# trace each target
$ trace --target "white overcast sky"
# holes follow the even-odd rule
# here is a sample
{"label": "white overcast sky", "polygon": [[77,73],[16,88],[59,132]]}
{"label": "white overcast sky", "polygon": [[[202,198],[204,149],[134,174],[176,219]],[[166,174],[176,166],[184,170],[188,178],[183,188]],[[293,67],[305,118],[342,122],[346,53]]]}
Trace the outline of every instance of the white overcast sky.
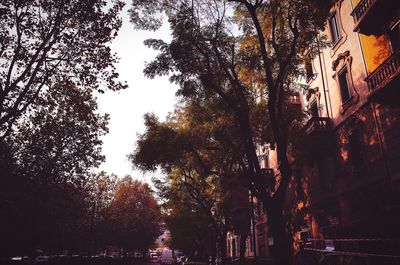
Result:
{"label": "white overcast sky", "polygon": [[157,52],[143,45],[143,41],[148,38],[159,38],[167,41],[171,39],[168,25],[164,25],[159,31],[155,32],[140,31],[134,30],[133,25],[130,23],[127,11],[131,2],[128,1],[122,13],[123,23],[117,38],[113,42],[111,46],[112,50],[118,54],[120,61],[117,67],[122,82],[127,81],[128,89],[117,92],[109,91],[98,97],[99,107],[99,113],[110,113],[109,132],[103,139],[103,153],[106,157],[106,161],[100,166],[100,170],[104,170],[108,173],[114,173],[121,177],[128,175],[141,180],[150,181],[151,173],[143,173],[132,169],[132,166],[127,159],[127,155],[133,151],[135,146],[136,134],[144,132],[144,124],[143,115],[148,112],[154,112],[160,119],[164,120],[167,114],[172,111],[176,101],[175,94],[177,87],[169,83],[168,77],[158,77],[151,79],[144,77],[143,70],[146,61],[149,62],[157,56]]}

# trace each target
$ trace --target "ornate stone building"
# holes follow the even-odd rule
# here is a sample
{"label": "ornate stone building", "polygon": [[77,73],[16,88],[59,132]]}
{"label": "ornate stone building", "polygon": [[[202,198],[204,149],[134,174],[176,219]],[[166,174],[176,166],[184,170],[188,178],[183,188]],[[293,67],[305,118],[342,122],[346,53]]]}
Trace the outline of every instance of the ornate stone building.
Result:
{"label": "ornate stone building", "polygon": [[[303,124],[308,146],[306,159],[293,159],[293,177],[288,190],[286,204],[288,223],[295,234],[294,247],[300,249],[300,243],[307,248],[333,253],[337,251],[368,252],[374,251],[395,252],[400,250],[382,239],[400,238],[400,153],[400,0],[338,0],[332,8],[324,32],[315,38],[315,45],[304,53],[305,67],[305,81],[310,88],[301,98],[301,107],[310,114]],[[269,245],[273,245],[273,239],[268,236],[268,219],[258,202],[253,198],[253,216],[250,240],[255,241],[255,256],[269,256]],[[258,151],[261,165],[269,175],[279,176],[274,151],[262,145]],[[327,36],[331,44],[325,48],[322,42],[323,36]],[[360,242],[371,242],[375,244],[363,249]],[[383,258],[380,264],[394,264],[392,260]],[[308,53],[318,54],[311,59]],[[306,238],[312,238],[304,245]]]}

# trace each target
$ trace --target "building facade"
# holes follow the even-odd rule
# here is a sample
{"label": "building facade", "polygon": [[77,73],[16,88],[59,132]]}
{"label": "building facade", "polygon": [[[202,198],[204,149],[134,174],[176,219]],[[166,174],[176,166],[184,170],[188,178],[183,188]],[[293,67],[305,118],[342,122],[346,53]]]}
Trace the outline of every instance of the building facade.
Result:
{"label": "building facade", "polygon": [[[400,238],[400,154],[400,0],[338,0],[331,9],[326,28],[315,39],[315,45],[304,53],[305,81],[310,88],[295,103],[310,115],[304,122],[307,146],[304,152],[306,158],[292,158],[293,177],[287,191],[286,208],[287,219],[294,234],[294,247],[297,251],[308,237],[314,240],[309,242],[308,248],[335,250],[335,246],[328,244],[324,240],[329,239],[344,251],[363,252],[359,244],[361,240],[375,240],[378,246],[385,243],[376,240],[388,238]],[[254,250],[251,255],[262,256],[269,256],[269,245],[273,245],[273,239],[268,236],[268,218],[261,205],[252,197],[253,214],[250,241],[254,241]],[[279,174],[274,151],[266,145],[257,147],[261,166],[266,173],[276,178]],[[350,239],[355,241],[351,249],[347,249],[340,243]],[[323,42],[323,36],[327,36],[331,44],[327,48]],[[307,54],[318,54],[313,59]]]}
{"label": "building facade", "polygon": [[[306,81],[311,89],[305,96],[305,105],[311,116],[304,128],[309,136],[311,149],[308,165],[301,165],[295,172],[301,176],[304,194],[296,199],[308,207],[310,235],[314,237],[376,237],[400,235],[397,225],[399,221],[400,193],[400,88],[399,75],[400,71],[399,28],[399,1],[338,0],[332,8],[325,32],[332,44],[329,48],[318,50],[316,58],[306,62]],[[320,46],[316,37],[316,48]]]}

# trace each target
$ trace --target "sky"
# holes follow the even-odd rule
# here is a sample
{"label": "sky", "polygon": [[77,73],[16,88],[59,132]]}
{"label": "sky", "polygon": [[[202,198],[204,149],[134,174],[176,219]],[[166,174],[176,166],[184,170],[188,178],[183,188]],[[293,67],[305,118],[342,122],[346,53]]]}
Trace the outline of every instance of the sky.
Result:
{"label": "sky", "polygon": [[177,87],[169,82],[167,77],[158,77],[151,79],[144,77],[143,70],[145,63],[153,60],[158,53],[142,44],[144,40],[150,38],[159,38],[167,41],[171,40],[169,27],[166,23],[158,32],[137,31],[129,21],[127,10],[130,8],[128,3],[122,12],[123,23],[118,35],[111,45],[112,50],[117,53],[120,60],[117,65],[117,69],[120,75],[120,81],[127,82],[128,86],[126,90],[116,92],[112,91],[108,91],[98,97],[99,109],[100,113],[110,113],[109,129],[109,133],[103,137],[103,153],[106,157],[106,161],[101,165],[99,169],[107,172],[116,174],[120,177],[130,175],[134,178],[144,181],[150,182],[151,176],[155,176],[160,173],[144,173],[133,169],[126,156],[134,150],[137,134],[144,132],[144,114],[148,112],[154,112],[162,121],[172,110],[177,101],[175,94]]}

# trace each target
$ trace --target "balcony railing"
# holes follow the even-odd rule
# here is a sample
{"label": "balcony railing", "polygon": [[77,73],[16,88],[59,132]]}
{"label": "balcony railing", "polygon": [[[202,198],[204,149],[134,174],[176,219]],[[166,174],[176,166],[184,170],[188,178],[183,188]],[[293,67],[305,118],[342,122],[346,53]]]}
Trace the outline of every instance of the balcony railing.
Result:
{"label": "balcony railing", "polygon": [[311,134],[321,132],[328,132],[331,128],[331,122],[330,118],[324,117],[311,117],[309,121],[307,122],[305,126],[306,132],[307,134]]}
{"label": "balcony railing", "polygon": [[383,63],[373,72],[365,79],[371,91],[380,89],[387,85],[392,80],[397,76],[400,74],[400,49],[399,49],[395,52]]}
{"label": "balcony railing", "polygon": [[351,14],[355,20],[356,25],[358,25],[360,23],[361,19],[365,17],[367,13],[370,9],[378,0],[363,0],[358,3],[358,4],[354,9]]}
{"label": "balcony railing", "polygon": [[361,0],[354,9],[351,14],[353,17],[355,22],[355,26],[354,31],[367,35],[381,35],[386,24],[395,16],[400,2],[399,0]]}

